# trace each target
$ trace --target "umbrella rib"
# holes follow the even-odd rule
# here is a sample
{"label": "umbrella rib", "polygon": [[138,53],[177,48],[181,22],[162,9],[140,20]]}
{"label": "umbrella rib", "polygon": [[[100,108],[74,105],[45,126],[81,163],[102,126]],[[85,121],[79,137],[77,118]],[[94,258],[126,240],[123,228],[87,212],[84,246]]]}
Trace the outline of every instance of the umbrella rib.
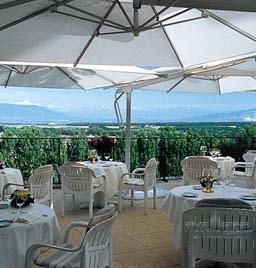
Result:
{"label": "umbrella rib", "polygon": [[[162,29],[173,51],[174,51],[175,55],[176,56],[179,63],[182,68],[184,67],[178,53],[176,49],[172,43],[172,42],[169,37],[165,29],[162,24],[161,22],[160,24]],[[154,7],[152,7],[153,10],[156,14],[156,11]]]}
{"label": "umbrella rib", "polygon": [[88,41],[85,46],[82,50],[79,55],[75,61],[73,65],[74,65],[75,68],[76,66],[79,62],[83,56],[90,45],[94,39],[96,35],[97,35],[103,24],[110,14],[116,5],[116,1],[115,3],[114,1],[106,13],[101,21],[92,35]]}
{"label": "umbrella rib", "polygon": [[[153,27],[153,26],[161,24],[166,21],[176,17],[187,12],[191,10],[191,8],[186,8],[188,9],[185,9],[172,15],[168,16],[168,17],[161,20],[157,22],[153,23],[146,27]],[[152,7],[154,9],[155,13],[157,11]]]}
{"label": "umbrella rib", "polygon": [[11,69],[8,75],[7,79],[5,83],[5,87],[4,85],[5,89],[8,85],[12,72],[12,71]]}
{"label": "umbrella rib", "polygon": [[173,22],[169,22],[171,23],[161,25],[157,25],[153,27],[149,26],[144,28],[143,31],[151,29],[155,29],[163,27],[161,26],[167,27],[165,26],[170,26],[182,23],[184,23],[200,19],[204,19],[203,18],[202,16],[198,17],[197,17],[189,19],[179,21]]}
{"label": "umbrella rib", "polygon": [[119,0],[114,1],[117,3],[120,9],[128,22],[133,29],[133,25],[127,13],[123,7]]}
{"label": "umbrella rib", "polygon": [[[58,14],[67,16],[77,19],[90,22],[92,23],[99,24],[100,22],[101,21],[97,21],[92,19],[86,18],[76,15],[71,14],[61,11],[55,11],[55,13],[59,13]],[[124,29],[118,26],[115,26],[107,23],[103,23],[103,25],[114,28],[120,30]]]}
{"label": "umbrella rib", "polygon": [[[84,14],[87,15],[91,16],[100,20],[104,19],[102,18],[102,17],[92,13],[78,8],[68,4],[66,4],[62,5],[66,7],[74,10]],[[114,21],[107,19],[105,19],[105,22],[107,22],[114,25],[118,26],[118,27],[123,29],[127,29],[128,28],[123,25]]]}
{"label": "umbrella rib", "polygon": [[182,78],[171,87],[167,92],[168,94],[170,92],[177,86],[186,79],[185,78],[184,76],[183,78]]}
{"label": "umbrella rib", "polygon": [[30,14],[13,21],[4,25],[0,27],[0,31],[4,30],[10,27],[15,26],[15,25],[30,19],[41,14],[46,12],[50,10],[50,9],[54,7],[58,7],[65,3],[70,2],[75,0],[64,0],[61,2],[57,2],[44,8],[37,11],[33,12]]}
{"label": "umbrella rib", "polygon": [[[207,15],[208,15],[212,18],[216,20],[221,23],[237,32],[242,35],[250,39],[255,42],[256,42],[256,37],[245,31],[231,23],[217,15],[207,10],[206,9]],[[205,12],[205,10],[199,9],[201,12]]]}
{"label": "umbrella rib", "polygon": [[57,69],[62,73],[74,83],[80,88],[84,90],[86,89],[77,82],[79,81],[77,81],[72,77],[65,71],[61,68],[60,67],[56,67],[56,69]]}
{"label": "umbrella rib", "polygon": [[173,7],[171,6],[177,2],[177,0],[173,0],[173,4],[167,6],[161,10],[156,14],[149,19],[140,26],[141,28],[145,27],[145,26],[156,18],[160,16],[163,12],[167,10],[171,7]]}

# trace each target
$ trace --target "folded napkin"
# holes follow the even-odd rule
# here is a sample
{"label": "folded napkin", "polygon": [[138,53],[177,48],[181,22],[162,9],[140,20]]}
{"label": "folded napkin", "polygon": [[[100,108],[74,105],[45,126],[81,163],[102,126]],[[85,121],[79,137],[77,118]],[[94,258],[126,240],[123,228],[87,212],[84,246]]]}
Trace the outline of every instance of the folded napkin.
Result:
{"label": "folded napkin", "polygon": [[23,214],[25,215],[20,215],[16,218],[15,222],[20,223],[28,224],[38,220],[43,217],[42,216],[41,214]]}

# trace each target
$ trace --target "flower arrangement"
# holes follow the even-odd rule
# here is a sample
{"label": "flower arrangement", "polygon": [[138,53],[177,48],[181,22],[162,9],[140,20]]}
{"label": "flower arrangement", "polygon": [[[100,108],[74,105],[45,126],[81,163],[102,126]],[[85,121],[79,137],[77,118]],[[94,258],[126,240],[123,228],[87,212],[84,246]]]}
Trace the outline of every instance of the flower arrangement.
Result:
{"label": "flower arrangement", "polygon": [[11,195],[11,206],[16,208],[18,207],[17,203],[23,203],[22,207],[25,207],[31,204],[32,203],[34,203],[34,198],[32,197],[30,192],[26,190],[16,189]]}
{"label": "flower arrangement", "polygon": [[88,157],[88,158],[90,162],[94,163],[98,160],[97,151],[98,150],[93,149],[89,151],[91,152],[90,153]]}

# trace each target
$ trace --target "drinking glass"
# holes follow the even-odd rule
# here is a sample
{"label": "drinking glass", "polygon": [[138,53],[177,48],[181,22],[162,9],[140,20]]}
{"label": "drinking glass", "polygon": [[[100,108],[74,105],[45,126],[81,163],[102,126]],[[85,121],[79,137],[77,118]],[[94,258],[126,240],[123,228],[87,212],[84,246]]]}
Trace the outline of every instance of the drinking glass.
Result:
{"label": "drinking glass", "polygon": [[19,208],[18,213],[19,215],[22,214],[21,209],[22,206],[24,205],[25,201],[21,199],[16,198],[18,199],[16,199],[16,204],[18,207]]}
{"label": "drinking glass", "polygon": [[104,157],[106,161],[109,161],[110,157],[110,153],[104,153]]}

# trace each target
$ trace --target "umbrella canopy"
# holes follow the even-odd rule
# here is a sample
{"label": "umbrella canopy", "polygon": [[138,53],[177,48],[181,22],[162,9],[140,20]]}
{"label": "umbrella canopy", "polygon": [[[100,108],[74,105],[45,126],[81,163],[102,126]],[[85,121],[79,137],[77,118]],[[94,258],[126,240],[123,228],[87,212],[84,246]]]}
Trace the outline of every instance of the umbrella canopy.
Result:
{"label": "umbrella canopy", "polygon": [[[173,67],[186,67],[197,64],[254,52],[256,48],[255,28],[256,20],[255,12],[242,12],[214,10],[207,10],[173,7],[172,5],[180,1],[170,1],[170,5],[164,7],[143,5],[138,12],[138,18],[134,14],[133,3],[125,1],[93,0],[63,0],[56,2],[50,2],[42,0],[24,0],[22,1],[5,1],[0,6],[0,64],[18,64],[29,65],[33,63],[39,66],[54,66],[91,68],[91,65],[103,65]],[[140,35],[134,38],[134,34]]]}

